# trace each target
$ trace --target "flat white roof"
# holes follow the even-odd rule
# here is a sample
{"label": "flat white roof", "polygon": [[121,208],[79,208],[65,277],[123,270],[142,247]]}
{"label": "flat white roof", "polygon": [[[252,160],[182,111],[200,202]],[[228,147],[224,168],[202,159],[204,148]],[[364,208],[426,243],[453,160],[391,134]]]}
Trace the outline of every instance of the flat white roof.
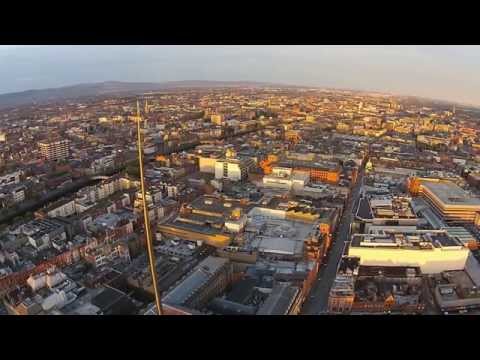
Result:
{"label": "flat white roof", "polygon": [[298,255],[303,253],[304,241],[314,229],[315,225],[301,222],[283,219],[274,211],[266,212],[266,216],[258,215],[258,211],[252,211],[259,208],[254,208],[249,214],[247,227],[258,230],[259,234],[255,235],[251,240],[250,245],[262,252],[290,255]]}

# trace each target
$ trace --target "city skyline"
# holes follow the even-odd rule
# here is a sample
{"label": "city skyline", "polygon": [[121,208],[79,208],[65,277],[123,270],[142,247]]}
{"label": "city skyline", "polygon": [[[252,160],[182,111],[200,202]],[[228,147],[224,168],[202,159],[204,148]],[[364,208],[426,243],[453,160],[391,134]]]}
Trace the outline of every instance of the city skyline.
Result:
{"label": "city skyline", "polygon": [[121,85],[92,86],[91,95],[73,99],[71,89],[34,93],[31,103],[0,108],[0,314],[21,315],[225,315],[421,314],[480,313],[480,150],[479,111],[426,100],[344,91],[260,86],[226,86],[204,82],[144,92],[147,87],[132,85],[127,93]]}
{"label": "city skyline", "polygon": [[0,315],[220,315],[421,315],[480,314],[480,108],[458,105],[458,100],[435,101],[450,96],[476,95],[475,51],[465,47],[297,46],[74,46],[52,47],[0,46],[1,75],[3,88],[39,84],[39,90],[0,95]]}
{"label": "city skyline", "polygon": [[216,81],[257,81],[291,85],[372,91],[407,96],[415,96],[454,102],[476,106],[480,106],[480,75],[475,66],[480,56],[479,46],[307,46],[238,46],[234,45],[222,46],[183,45],[179,46],[88,46],[1,45],[0,50],[0,61],[5,65],[0,68],[0,75],[3,79],[0,94],[66,86],[84,83],[92,83],[108,81],[143,82],[161,82],[191,80]]}

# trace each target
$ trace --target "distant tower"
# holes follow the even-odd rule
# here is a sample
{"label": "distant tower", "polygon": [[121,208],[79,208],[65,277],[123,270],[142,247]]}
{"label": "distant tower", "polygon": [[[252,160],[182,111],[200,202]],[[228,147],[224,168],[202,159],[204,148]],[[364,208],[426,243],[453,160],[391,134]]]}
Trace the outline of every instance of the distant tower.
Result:
{"label": "distant tower", "polygon": [[[145,99],[145,103],[144,110],[145,115],[146,115],[148,114],[148,99]],[[144,126],[146,130],[148,127],[148,120],[146,116],[145,116],[144,121]]]}
{"label": "distant tower", "polygon": [[452,111],[453,115],[454,116],[455,116],[456,110],[455,104],[454,103]]}

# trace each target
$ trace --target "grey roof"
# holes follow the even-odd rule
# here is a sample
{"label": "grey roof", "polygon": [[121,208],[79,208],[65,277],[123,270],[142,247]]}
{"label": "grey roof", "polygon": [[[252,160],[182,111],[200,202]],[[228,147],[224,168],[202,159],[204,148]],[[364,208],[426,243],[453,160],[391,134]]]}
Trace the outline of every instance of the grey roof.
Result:
{"label": "grey roof", "polygon": [[119,290],[111,287],[107,287],[92,299],[91,303],[101,309],[102,312],[106,314],[132,314],[135,308],[132,302],[129,297]]}
{"label": "grey roof", "polygon": [[467,243],[471,241],[476,241],[476,238],[472,235],[470,231],[468,231],[465,227],[457,226],[451,227],[453,226],[448,226],[444,228],[450,236],[456,238],[463,243]]}
{"label": "grey roof", "polygon": [[112,228],[119,222],[120,218],[118,215],[111,213],[107,213],[100,216],[95,219],[94,223],[100,225],[107,227]]}
{"label": "grey roof", "polygon": [[447,226],[430,208],[425,208],[427,209],[422,210],[421,213],[423,216],[428,222],[432,227],[434,229],[439,229],[443,228]]}
{"label": "grey roof", "polygon": [[242,280],[241,280],[234,284],[232,290],[227,296],[227,300],[237,303],[243,304],[251,297],[254,289],[257,283],[257,280],[253,278],[247,278]]}
{"label": "grey roof", "polygon": [[480,207],[480,199],[476,197],[470,195],[464,190],[454,183],[450,181],[442,181],[438,182],[434,181],[422,181],[422,186],[427,188],[439,198],[445,205],[454,206],[476,206]]}
{"label": "grey roof", "polygon": [[223,267],[229,260],[224,258],[209,256],[198,265],[189,276],[164,297],[163,302],[170,304],[174,304],[181,305],[186,303],[195,293],[197,291],[209,281],[219,269]]}
{"label": "grey roof", "polygon": [[[193,209],[202,210],[220,214],[229,214],[234,208],[239,207],[243,207],[240,201],[234,199],[224,200],[220,198],[213,196],[200,196],[191,202],[190,207]],[[228,207],[224,205],[229,202],[232,205]]]}
{"label": "grey roof", "polygon": [[215,312],[224,315],[255,315],[256,310],[254,306],[241,304],[236,302],[230,301],[226,299],[214,298],[210,304],[209,303],[209,308]]}
{"label": "grey roof", "polygon": [[271,293],[267,299],[261,307],[257,313],[257,315],[286,315],[299,291],[298,287],[293,286],[288,283],[279,283],[274,286]]}
{"label": "grey roof", "polygon": [[412,199],[411,204],[413,211],[418,215],[423,216],[432,227],[434,229],[440,229],[447,226],[432,210],[431,206],[423,199],[419,197]]}

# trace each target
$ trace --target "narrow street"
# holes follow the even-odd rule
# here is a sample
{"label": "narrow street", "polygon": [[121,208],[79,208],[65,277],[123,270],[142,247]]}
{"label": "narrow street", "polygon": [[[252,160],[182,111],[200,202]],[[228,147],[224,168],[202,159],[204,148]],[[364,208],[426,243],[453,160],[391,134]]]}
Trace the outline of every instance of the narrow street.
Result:
{"label": "narrow street", "polygon": [[360,192],[363,182],[365,167],[364,164],[359,171],[357,182],[353,188],[334,236],[334,242],[328,253],[328,259],[326,264],[322,266],[319,272],[318,278],[302,308],[302,314],[309,315],[315,315],[325,313],[327,309],[329,292],[336,276],[337,270],[346,245],[350,239],[350,228],[353,217],[352,211],[354,210],[359,198]]}
{"label": "narrow street", "polygon": [[433,296],[432,290],[434,285],[432,279],[428,277],[424,277],[422,287],[422,294],[423,300],[425,304],[425,309],[423,314],[428,315],[437,315],[441,314],[441,313],[437,305]]}

